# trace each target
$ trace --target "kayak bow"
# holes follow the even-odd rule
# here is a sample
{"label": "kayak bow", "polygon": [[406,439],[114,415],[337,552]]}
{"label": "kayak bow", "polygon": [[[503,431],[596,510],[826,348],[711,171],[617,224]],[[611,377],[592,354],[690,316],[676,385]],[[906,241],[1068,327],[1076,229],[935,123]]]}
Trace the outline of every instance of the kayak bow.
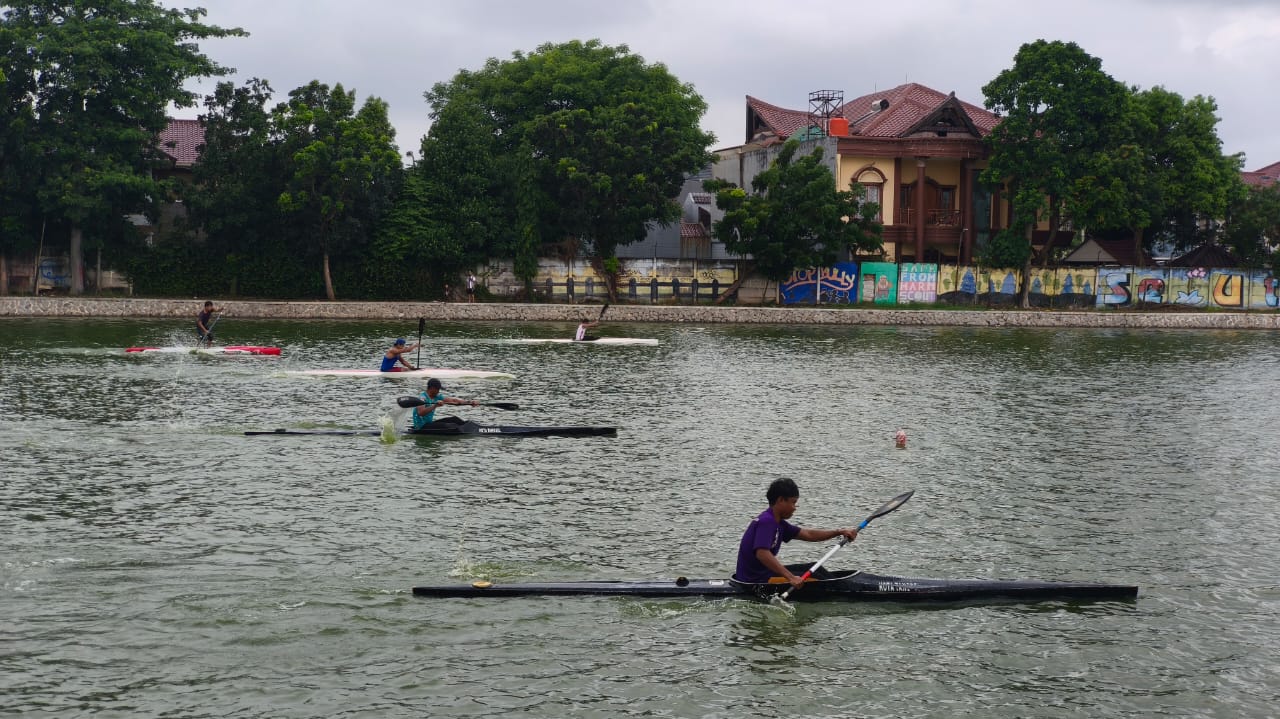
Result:
{"label": "kayak bow", "polygon": [[[914,578],[872,574],[859,571],[834,571],[819,568],[804,586],[804,591],[795,594],[791,601],[816,602],[931,602],[941,603],[1135,600],[1138,592],[1137,586],[1071,582],[1055,582],[1020,580],[947,579]],[[633,581],[598,581],[498,584],[482,581],[467,585],[433,585],[412,587],[415,596],[443,598],[464,598],[542,596],[592,596],[675,597],[768,599],[791,586],[785,582],[756,584],[742,583],[732,579],[688,579],[681,577],[673,580]],[[787,565],[795,574],[804,571],[808,565]]]}

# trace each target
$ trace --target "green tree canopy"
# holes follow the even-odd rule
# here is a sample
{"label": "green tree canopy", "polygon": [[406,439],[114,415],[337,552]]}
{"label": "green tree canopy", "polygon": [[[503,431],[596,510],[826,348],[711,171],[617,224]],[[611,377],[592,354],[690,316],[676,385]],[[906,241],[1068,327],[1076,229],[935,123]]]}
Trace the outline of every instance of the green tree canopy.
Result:
{"label": "green tree canopy", "polygon": [[[645,238],[649,222],[671,223],[680,216],[674,199],[685,177],[711,161],[707,148],[715,139],[697,126],[707,106],[690,85],[680,82],[662,64],[648,64],[624,45],[610,47],[593,40],[544,45],[528,55],[518,52],[508,61],[490,60],[479,71],[464,71],[426,93],[436,121],[424,146],[424,156],[432,154],[428,146],[437,141],[449,146],[467,142],[462,136],[480,132],[485,138],[472,169],[481,185],[507,188],[497,204],[507,213],[499,224],[514,230],[502,239],[521,251],[516,263],[527,273],[534,267],[530,256],[540,245],[572,240],[599,262],[613,258],[617,246]],[[431,182],[446,183],[452,179],[441,174]],[[462,214],[457,219],[469,224],[475,219]]]}
{"label": "green tree canopy", "polygon": [[1280,273],[1280,223],[1280,183],[1262,188],[1251,188],[1232,202],[1226,216],[1223,244],[1234,253],[1244,266],[1253,268],[1270,267],[1273,272]]}
{"label": "green tree canopy", "polygon": [[852,251],[874,252],[882,247],[881,226],[875,219],[879,208],[873,203],[863,202],[862,188],[855,183],[849,191],[837,191],[834,176],[822,161],[823,147],[817,147],[812,154],[797,156],[801,143],[790,139],[769,168],[752,178],[752,194],[722,180],[707,181],[703,187],[716,194],[717,206],[725,211],[724,218],[714,224],[713,231],[730,252],[751,255],[757,269],[770,280],[783,281],[797,268],[830,266]]}
{"label": "green tree canopy", "polygon": [[[981,181],[1006,188],[1006,197],[1012,201],[1013,221],[1002,241],[1009,257],[987,257],[996,262],[1021,259],[1023,267],[1022,305],[1028,306],[1032,235],[1037,222],[1049,220],[1051,232],[1058,230],[1062,218],[1077,215],[1072,190],[1076,181],[1086,174],[1096,153],[1109,146],[1122,132],[1127,89],[1103,71],[1101,62],[1073,43],[1040,40],[1021,46],[1012,65],[983,87],[986,107],[1003,117],[987,139],[992,154]],[[1024,239],[1019,243],[1009,241],[1020,233]]]}
{"label": "green tree canopy", "polygon": [[372,240],[377,223],[390,207],[400,179],[401,165],[385,101],[370,96],[357,113],[354,93],[314,81],[289,93],[289,100],[273,110],[273,123],[281,139],[289,169],[286,189],[279,194],[279,206],[302,239],[299,249],[321,256],[326,297],[336,299],[330,266],[330,254],[367,246]]}
{"label": "green tree canopy", "polygon": [[0,64],[6,68],[6,107],[0,113],[6,121],[19,119],[28,158],[21,163],[22,180],[33,187],[40,214],[69,226],[73,294],[84,291],[81,246],[85,229],[99,244],[106,238],[124,236],[124,215],[153,209],[165,192],[152,178],[151,170],[158,157],[155,138],[166,127],[168,106],[187,107],[195,103],[195,95],[183,87],[189,78],[221,75],[229,71],[199,52],[193,40],[246,35],[241,29],[226,29],[203,24],[204,9],[164,9],[153,0],[31,0],[8,3],[0,20]]}

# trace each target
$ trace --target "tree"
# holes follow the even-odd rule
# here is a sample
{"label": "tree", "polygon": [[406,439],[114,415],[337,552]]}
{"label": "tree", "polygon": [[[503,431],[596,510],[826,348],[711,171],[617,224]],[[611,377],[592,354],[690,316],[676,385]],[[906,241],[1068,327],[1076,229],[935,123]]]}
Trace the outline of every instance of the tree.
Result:
{"label": "tree", "polygon": [[1075,193],[1082,223],[1101,231],[1123,229],[1133,238],[1135,255],[1141,258],[1159,236],[1183,251],[1213,239],[1204,229],[1225,215],[1231,199],[1241,196],[1244,189],[1239,179],[1242,157],[1224,155],[1216,131],[1216,105],[1212,99],[1197,96],[1188,101],[1158,86],[1146,91],[1134,90],[1127,101],[1122,135],[1113,147],[1099,149],[1090,165],[1090,172],[1076,181]]}
{"label": "tree", "polygon": [[848,191],[837,191],[834,176],[822,162],[823,148],[817,147],[812,154],[796,157],[801,143],[790,139],[769,168],[752,178],[752,194],[722,179],[704,182],[705,189],[716,194],[717,207],[726,211],[724,217],[713,226],[714,233],[730,252],[751,255],[756,268],[770,280],[785,280],[796,267],[829,267],[852,251],[874,252],[881,248],[881,225],[874,220],[879,208],[873,203],[862,202],[862,187],[854,183]]}
{"label": "tree", "polygon": [[199,52],[193,40],[247,35],[241,29],[225,29],[200,23],[204,9],[164,9],[151,0],[31,0],[10,3],[0,20],[5,38],[0,44],[0,65],[5,66],[8,81],[30,91],[7,94],[4,116],[31,118],[23,136],[32,158],[25,181],[34,187],[41,214],[69,224],[73,294],[84,292],[82,245],[86,229],[97,243],[128,232],[123,216],[154,208],[164,189],[149,174],[159,154],[155,147],[157,135],[166,126],[168,106],[189,107],[196,96],[182,86],[189,78],[221,75],[229,71]]}
{"label": "tree", "polygon": [[1232,203],[1225,217],[1224,245],[1238,258],[1245,267],[1255,268],[1268,267],[1274,272],[1280,272],[1280,253],[1276,253],[1280,245],[1280,184],[1274,184],[1268,187],[1253,187]]}
{"label": "tree", "polygon": [[278,207],[278,198],[285,189],[287,171],[268,107],[273,91],[266,81],[254,78],[238,89],[230,82],[219,83],[205,101],[206,111],[200,118],[204,128],[204,148],[193,168],[193,182],[185,197],[192,224],[202,230],[207,252],[229,275],[231,294],[236,295],[250,266],[260,266],[269,262],[272,247],[280,245],[288,232]]}
{"label": "tree", "polygon": [[[490,160],[479,168],[491,184],[504,183],[505,226],[515,230],[506,240],[521,248],[569,241],[589,254],[599,270],[616,263],[615,248],[645,238],[649,222],[673,222],[680,214],[674,199],[685,177],[712,161],[707,149],[715,138],[697,127],[707,105],[690,85],[679,82],[662,64],[647,64],[624,45],[610,47],[595,40],[542,45],[532,54],[515,53],[510,61],[489,60],[480,71],[464,71],[425,94],[438,121],[458,112],[472,119],[433,125],[430,137],[447,145],[462,141],[458,133],[483,132],[492,142]],[[535,264],[516,261],[526,281],[531,280]],[[611,295],[616,294],[615,275],[606,271]]]}
{"label": "tree", "polygon": [[327,85],[314,81],[291,92],[288,100],[273,111],[273,124],[280,135],[289,169],[288,187],[278,196],[279,207],[294,226],[302,252],[320,254],[326,295],[330,301],[336,299],[330,264],[331,254],[363,248],[371,242],[377,222],[389,208],[398,186],[401,166],[385,101],[370,96],[356,113],[354,91],[346,92],[339,83],[331,90]]}
{"label": "tree", "polygon": [[1071,190],[1100,149],[1108,147],[1120,128],[1127,89],[1101,70],[1101,61],[1087,54],[1077,44],[1039,40],[1022,46],[1015,56],[1014,65],[983,87],[986,107],[1004,117],[987,139],[992,155],[980,179],[992,185],[1003,185],[1013,210],[1013,221],[1004,241],[1020,232],[1025,246],[1023,281],[1020,289],[1021,305],[1029,308],[1029,286],[1034,230],[1039,221],[1048,220],[1051,239],[1064,221],[1077,213]]}

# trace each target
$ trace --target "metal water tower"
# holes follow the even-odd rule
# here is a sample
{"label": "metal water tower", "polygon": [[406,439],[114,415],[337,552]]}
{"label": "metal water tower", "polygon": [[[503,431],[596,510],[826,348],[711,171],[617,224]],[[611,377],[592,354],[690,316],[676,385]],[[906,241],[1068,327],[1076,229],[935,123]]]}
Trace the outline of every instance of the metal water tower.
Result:
{"label": "metal water tower", "polygon": [[833,90],[822,90],[809,92],[809,136],[825,136],[830,134],[830,121],[832,117],[840,117],[838,110],[843,106],[843,91]]}

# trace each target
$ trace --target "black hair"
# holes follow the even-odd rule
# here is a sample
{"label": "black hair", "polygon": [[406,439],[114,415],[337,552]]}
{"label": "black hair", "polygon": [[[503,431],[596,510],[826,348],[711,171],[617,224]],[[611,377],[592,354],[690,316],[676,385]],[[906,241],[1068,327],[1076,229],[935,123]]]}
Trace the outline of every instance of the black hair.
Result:
{"label": "black hair", "polygon": [[779,499],[786,498],[798,498],[800,493],[797,485],[792,479],[786,478],[781,478],[773,481],[769,486],[766,495],[770,507]]}
{"label": "black hair", "polygon": [[204,306],[208,307],[213,305],[213,302],[211,301],[205,301]]}

